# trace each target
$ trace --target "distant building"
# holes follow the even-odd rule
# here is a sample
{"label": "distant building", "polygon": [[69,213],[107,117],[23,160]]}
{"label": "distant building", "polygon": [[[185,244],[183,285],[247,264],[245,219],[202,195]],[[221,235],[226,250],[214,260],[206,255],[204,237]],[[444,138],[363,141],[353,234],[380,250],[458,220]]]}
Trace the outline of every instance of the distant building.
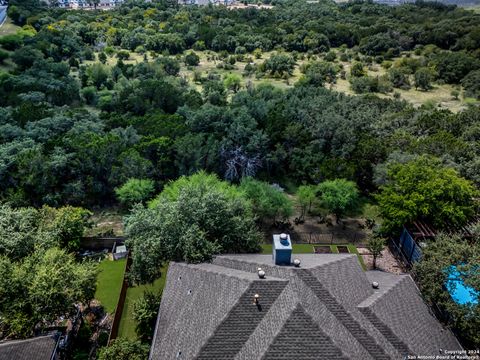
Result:
{"label": "distant building", "polygon": [[[90,8],[93,6],[86,0],[50,0],[50,4],[55,4],[60,7],[65,8],[70,8],[74,9],[83,8]],[[116,6],[122,3],[125,0],[100,0],[97,6],[97,8],[108,8]]]}
{"label": "distant building", "polygon": [[220,359],[277,360],[281,359],[312,360],[358,359],[367,360],[405,359],[409,355],[442,355],[444,350],[462,350],[461,346],[452,333],[431,314],[412,278],[408,275],[396,275],[379,271],[363,271],[355,254],[303,254],[285,261],[286,240],[279,239],[285,242],[280,248],[275,240],[274,251],[283,251],[272,255],[219,255],[210,263],[198,264],[170,263],[150,355],[151,360],[204,360]]}

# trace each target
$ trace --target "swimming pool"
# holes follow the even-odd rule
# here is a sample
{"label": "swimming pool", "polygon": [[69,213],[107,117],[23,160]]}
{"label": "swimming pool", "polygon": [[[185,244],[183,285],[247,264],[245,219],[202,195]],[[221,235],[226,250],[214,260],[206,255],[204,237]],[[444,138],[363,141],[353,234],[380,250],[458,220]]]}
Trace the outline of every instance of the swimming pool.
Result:
{"label": "swimming pool", "polygon": [[479,300],[479,293],[475,291],[471,286],[465,285],[463,281],[460,276],[461,275],[456,266],[451,266],[448,271],[449,275],[445,284],[445,285],[451,296],[454,301],[458,304],[464,305],[469,304],[478,304]]}

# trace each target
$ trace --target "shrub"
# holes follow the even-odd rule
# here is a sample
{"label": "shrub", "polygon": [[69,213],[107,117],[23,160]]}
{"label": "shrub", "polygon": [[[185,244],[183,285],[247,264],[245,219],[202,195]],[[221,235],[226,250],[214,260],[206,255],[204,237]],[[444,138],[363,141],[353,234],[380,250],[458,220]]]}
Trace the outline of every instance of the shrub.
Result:
{"label": "shrub", "polygon": [[195,52],[191,51],[193,52],[189,52],[185,57],[184,61],[187,66],[195,66],[199,65],[200,61],[200,58]]}
{"label": "shrub", "polygon": [[128,180],[125,184],[115,190],[118,199],[124,206],[129,207],[137,203],[143,203],[149,199],[155,190],[154,181],[147,179],[135,179],[133,178]]}

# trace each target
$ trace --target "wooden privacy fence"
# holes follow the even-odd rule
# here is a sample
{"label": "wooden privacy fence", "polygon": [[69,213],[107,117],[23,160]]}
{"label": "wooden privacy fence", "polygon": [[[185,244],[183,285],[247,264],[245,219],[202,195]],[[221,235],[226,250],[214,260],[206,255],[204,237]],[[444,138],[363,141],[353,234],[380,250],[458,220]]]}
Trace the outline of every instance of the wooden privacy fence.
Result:
{"label": "wooden privacy fence", "polygon": [[289,234],[292,242],[297,243],[320,244],[346,244],[351,243],[355,244],[366,240],[366,234],[358,232],[349,232],[327,233],[305,232],[290,232]]}
{"label": "wooden privacy fence", "polygon": [[132,260],[129,253],[127,257],[123,279],[122,286],[119,297],[117,305],[115,311],[111,329],[108,342],[110,345],[110,342],[118,337],[119,327],[124,307],[128,286],[127,274],[130,268]]}
{"label": "wooden privacy fence", "polygon": [[125,242],[125,238],[120,236],[115,237],[84,237],[81,239],[80,246],[81,249],[93,250],[112,249],[113,245],[117,242],[117,245],[123,244]]}

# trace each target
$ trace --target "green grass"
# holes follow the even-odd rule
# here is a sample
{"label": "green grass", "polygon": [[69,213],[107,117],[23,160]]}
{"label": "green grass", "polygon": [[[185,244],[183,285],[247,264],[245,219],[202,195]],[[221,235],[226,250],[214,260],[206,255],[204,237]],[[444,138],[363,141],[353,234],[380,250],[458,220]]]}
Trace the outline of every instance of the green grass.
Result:
{"label": "green grass", "polygon": [[157,293],[164,288],[168,266],[168,265],[162,268],[162,275],[159,279],[155,280],[153,284],[149,285],[144,285],[131,287],[127,289],[127,293],[123,311],[119,327],[119,337],[127,338],[134,340],[138,338],[135,331],[135,322],[133,318],[133,305],[136,300],[142,297],[144,292],[147,290]]}
{"label": "green grass", "polygon": [[[293,253],[296,254],[308,254],[313,253],[313,245],[311,244],[293,244]],[[262,254],[266,254],[268,255],[272,254],[272,244],[262,244]]]}
{"label": "green grass", "polygon": [[356,254],[359,262],[363,270],[366,271],[367,269],[366,265],[365,264],[361,255],[359,254],[357,249],[355,245],[351,244],[348,244],[347,246],[350,253],[355,254]]}
{"label": "green grass", "polygon": [[121,289],[125,267],[126,260],[122,259],[117,261],[112,261],[108,259],[102,261],[99,266],[100,272],[97,279],[97,285],[95,294],[95,298],[102,304],[108,313],[113,313],[116,307]]}
{"label": "green grass", "polygon": [[10,18],[7,17],[6,21],[5,22],[0,28],[0,37],[3,36],[7,35],[14,34],[19,30],[22,28],[14,24],[13,23]]}
{"label": "green grass", "polygon": [[[313,246],[315,245],[309,244],[293,244],[293,254],[308,254],[313,253]],[[355,245],[351,244],[347,244],[348,251],[352,254],[356,254],[359,262],[363,270],[366,271],[367,269],[362,257],[359,253]],[[272,254],[272,244],[262,244],[262,254],[268,254],[266,255]],[[330,250],[331,248],[332,253],[339,253],[337,245],[330,245]],[[327,244],[323,246],[328,246]]]}

